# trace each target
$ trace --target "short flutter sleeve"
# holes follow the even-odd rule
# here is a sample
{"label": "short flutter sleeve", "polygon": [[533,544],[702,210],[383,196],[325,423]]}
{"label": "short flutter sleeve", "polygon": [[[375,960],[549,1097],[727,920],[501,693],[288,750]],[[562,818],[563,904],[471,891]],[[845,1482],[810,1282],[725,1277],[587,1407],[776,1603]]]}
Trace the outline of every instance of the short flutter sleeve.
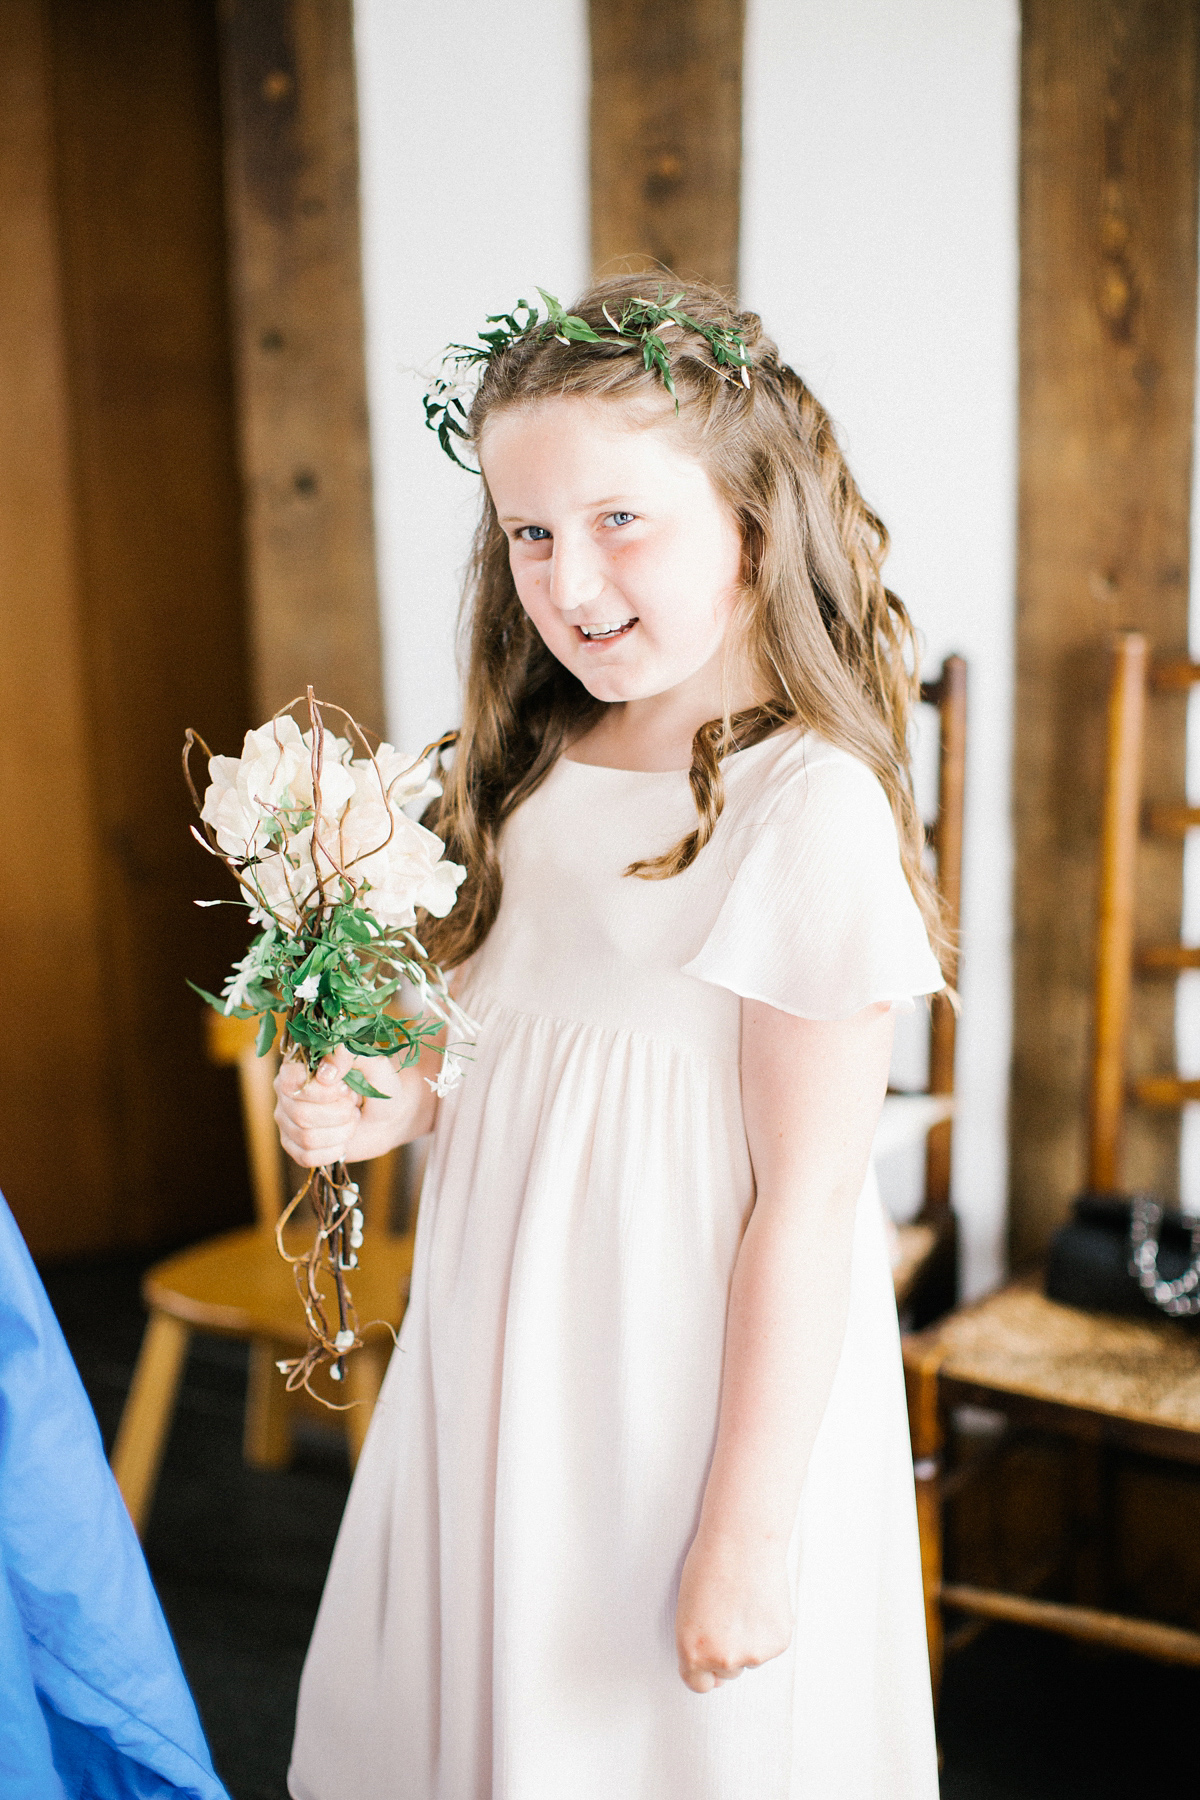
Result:
{"label": "short flutter sleeve", "polygon": [[800,1017],[824,1020],[847,1017],[873,1003],[911,1004],[913,997],[938,990],[945,984],[901,864],[895,823],[883,788],[867,768],[843,752],[829,752],[812,763],[793,766],[760,819],[739,833],[746,850],[710,933],[683,972]]}

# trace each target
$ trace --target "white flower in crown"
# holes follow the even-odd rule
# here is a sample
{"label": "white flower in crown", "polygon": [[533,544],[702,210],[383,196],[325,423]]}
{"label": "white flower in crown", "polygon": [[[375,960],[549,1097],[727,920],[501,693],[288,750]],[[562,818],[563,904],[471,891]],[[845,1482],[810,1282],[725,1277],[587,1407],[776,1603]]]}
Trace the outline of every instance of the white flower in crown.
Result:
{"label": "white flower in crown", "polygon": [[429,394],[436,394],[439,404],[448,405],[455,402],[464,417],[468,415],[481,381],[485,365],[474,353],[451,347],[443,356],[435,369],[423,371]]}

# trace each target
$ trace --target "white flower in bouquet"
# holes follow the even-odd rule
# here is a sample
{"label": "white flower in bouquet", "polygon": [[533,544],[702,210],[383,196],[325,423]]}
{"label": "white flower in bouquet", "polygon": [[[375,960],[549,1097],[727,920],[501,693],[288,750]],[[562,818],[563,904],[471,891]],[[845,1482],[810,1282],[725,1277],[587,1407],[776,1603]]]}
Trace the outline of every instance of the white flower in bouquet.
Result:
{"label": "white flower in bouquet", "polygon": [[[444,861],[442,840],[400,812],[389,813],[382,805],[350,808],[340,831],[341,867],[363,895],[364,903],[380,922],[402,928],[414,926],[418,906],[441,918],[452,908],[464,873],[460,865]],[[326,857],[322,849],[317,856],[324,872]]]}
{"label": "white flower in bouquet", "polygon": [[425,1077],[426,1083],[438,1098],[443,1098],[460,1085],[464,1077],[464,1071],[460,1061],[451,1050],[444,1055],[442,1067],[436,1078]]}
{"label": "white flower in bouquet", "polygon": [[[441,785],[431,777],[430,757],[414,759],[385,742],[380,744],[374,755],[374,767],[392,806],[402,807],[441,795]],[[351,763],[362,791],[371,790],[372,766],[370,762],[361,758]]]}
{"label": "white flower in bouquet", "polygon": [[381,923],[411,928],[419,907],[443,917],[453,905],[466,870],[444,859],[442,841],[407,816],[404,807],[437,796],[441,786],[430,775],[430,760],[408,756],[384,742],[372,758],[354,757],[350,741],[322,728],[318,812],[315,808],[312,731],[303,734],[292,717],[286,715],[246,735],[241,758],[212,756],[209,765],[210,779],[200,818],[212,827],[220,850],[243,867],[248,883],[260,902],[252,914],[256,923],[272,918],[294,932],[306,912],[321,902],[321,888],[344,877]]}
{"label": "white flower in bouquet", "polygon": [[209,763],[210,782],[201,811],[201,819],[213,827],[220,847],[229,856],[243,862],[269,849],[271,824],[282,813],[303,804],[307,781],[307,799],[311,804],[310,750],[293,718],[285,716],[246,734],[241,757],[211,756]]}

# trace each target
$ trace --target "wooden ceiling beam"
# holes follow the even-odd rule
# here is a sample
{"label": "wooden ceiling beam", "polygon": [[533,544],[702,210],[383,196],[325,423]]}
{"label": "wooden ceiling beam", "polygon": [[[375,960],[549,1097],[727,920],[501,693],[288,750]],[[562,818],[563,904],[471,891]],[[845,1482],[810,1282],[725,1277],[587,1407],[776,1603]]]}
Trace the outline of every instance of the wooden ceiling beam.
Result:
{"label": "wooden ceiling beam", "polygon": [[221,18],[226,124],[226,172],[250,607],[250,636],[256,709],[264,718],[313,683],[319,695],[351,710],[365,726],[385,729],[363,339],[356,94],[351,0],[223,0]]}
{"label": "wooden ceiling beam", "polygon": [[732,293],[737,290],[741,167],[742,56],[745,0],[590,0],[592,91],[590,126],[593,268],[600,274],[663,266],[684,277],[699,276]]}

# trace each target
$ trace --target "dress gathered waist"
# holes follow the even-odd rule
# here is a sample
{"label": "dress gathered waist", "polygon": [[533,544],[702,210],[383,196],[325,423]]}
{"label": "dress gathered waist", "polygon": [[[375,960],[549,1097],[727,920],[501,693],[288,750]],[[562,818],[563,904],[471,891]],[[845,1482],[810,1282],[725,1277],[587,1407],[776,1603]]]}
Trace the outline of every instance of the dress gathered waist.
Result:
{"label": "dress gathered waist", "polygon": [[[554,1007],[525,1003],[484,983],[465,985],[460,998],[465,1010],[481,1029],[476,1055],[487,1053],[489,1038],[523,1026],[544,1027],[558,1032],[574,1030],[587,1034],[590,1041],[605,1040],[613,1044],[643,1045],[649,1050],[668,1050],[689,1060],[726,1065],[736,1072],[739,1067],[740,1039],[739,1002],[719,989],[716,1018],[701,1021],[663,1018],[659,1007],[647,1007],[644,1023],[630,1023],[616,1020],[603,1008],[564,1006],[561,993]],[[733,1007],[724,1003],[733,999]]]}

